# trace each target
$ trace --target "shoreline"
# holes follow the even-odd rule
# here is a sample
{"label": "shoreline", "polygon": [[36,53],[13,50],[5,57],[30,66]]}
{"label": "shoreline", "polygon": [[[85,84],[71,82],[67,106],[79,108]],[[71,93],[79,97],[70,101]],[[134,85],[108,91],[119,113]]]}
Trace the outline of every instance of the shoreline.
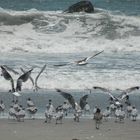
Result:
{"label": "shoreline", "polygon": [[110,119],[106,122],[104,121],[103,120],[99,130],[96,130],[94,120],[90,119],[80,119],[79,123],[73,121],[73,119],[64,119],[62,124],[55,124],[55,120],[52,120],[52,123],[44,123],[44,119],[39,119],[31,120],[25,119],[25,121],[23,122],[18,122],[14,120],[2,119],[0,119],[0,131],[1,139],[4,140],[9,140],[7,139],[14,140],[23,140],[27,139],[34,140],[71,140],[75,138],[79,139],[80,140],[108,140],[139,140],[140,138],[140,119],[135,122],[131,121],[127,119],[124,120],[124,123],[116,123],[115,124],[114,119]]}

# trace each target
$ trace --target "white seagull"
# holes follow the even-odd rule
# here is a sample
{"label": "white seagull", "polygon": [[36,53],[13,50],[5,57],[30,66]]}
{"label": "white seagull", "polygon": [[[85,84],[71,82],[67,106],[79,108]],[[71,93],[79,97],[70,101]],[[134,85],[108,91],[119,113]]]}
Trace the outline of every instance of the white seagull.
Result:
{"label": "white seagull", "polygon": [[124,90],[118,89],[117,90],[121,91],[121,95],[119,97],[122,99],[128,98],[126,97],[133,93],[132,91],[137,90],[139,90],[140,88],[139,86],[134,86],[136,87],[132,87]]}
{"label": "white seagull", "polygon": [[93,58],[98,55],[104,52],[104,51],[105,50],[101,51],[91,56],[87,57],[86,57],[83,59],[77,61],[71,62],[65,64],[61,64],[55,65],[53,66],[64,66],[68,65],[75,64],[80,66],[88,64],[88,61],[92,58]]}
{"label": "white seagull", "polygon": [[120,100],[120,99],[112,95],[112,91],[108,89],[101,87],[99,87],[95,86],[94,88],[93,86],[93,89],[97,89],[102,90],[102,91],[107,93],[111,98],[112,102],[113,100],[114,105],[117,105],[115,106],[121,105]]}
{"label": "white seagull", "polygon": [[[120,105],[122,100],[126,98],[128,94],[129,93],[135,90],[138,90],[140,87],[137,86],[129,88],[125,90],[119,90],[122,91],[121,95],[120,95],[117,97],[116,97],[112,95],[112,91],[108,89],[102,87],[98,87],[96,86],[92,88],[94,89],[98,89],[108,93],[108,94],[113,100],[115,105]],[[118,89],[117,88],[117,90],[118,90]]]}

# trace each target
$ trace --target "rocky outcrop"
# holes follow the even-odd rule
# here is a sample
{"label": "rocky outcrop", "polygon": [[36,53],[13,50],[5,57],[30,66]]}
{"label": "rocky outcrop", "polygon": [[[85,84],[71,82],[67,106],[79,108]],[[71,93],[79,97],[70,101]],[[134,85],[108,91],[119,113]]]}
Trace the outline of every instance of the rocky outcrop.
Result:
{"label": "rocky outcrop", "polygon": [[70,13],[77,12],[82,12],[93,13],[94,11],[94,7],[90,1],[84,0],[85,1],[81,1],[76,3],[72,5],[66,10],[64,12]]}

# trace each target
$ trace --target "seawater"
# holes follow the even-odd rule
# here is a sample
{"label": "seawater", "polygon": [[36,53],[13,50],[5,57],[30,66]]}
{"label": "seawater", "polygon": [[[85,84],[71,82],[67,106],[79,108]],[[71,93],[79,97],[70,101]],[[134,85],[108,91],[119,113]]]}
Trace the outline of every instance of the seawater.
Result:
{"label": "seawater", "polygon": [[[22,104],[26,107],[26,97],[31,96],[38,106],[41,113],[43,113],[45,109],[45,105],[49,98],[52,98],[56,104],[61,104],[64,100],[60,95],[55,92],[55,88],[59,88],[65,91],[70,91],[78,101],[82,95],[86,94],[85,89],[90,88],[90,89],[94,86],[99,86],[114,90],[119,88],[124,90],[130,87],[139,86],[140,82],[140,34],[140,0],[97,0],[91,1],[95,7],[95,13],[89,14],[81,12],[82,13],[77,13],[67,14],[62,12],[69,6],[78,1],[72,0],[65,1],[51,0],[0,0],[0,65],[6,65],[18,71],[20,75],[16,75],[10,72],[15,82],[22,73],[19,68],[22,67],[26,70],[34,68],[31,76],[35,79],[42,66],[46,64],[47,66],[45,70],[41,75],[38,81],[38,85],[46,91],[41,90],[36,93],[33,92],[32,84],[30,80],[23,84],[22,96],[19,99]],[[98,96],[92,97],[97,94],[94,90],[93,92],[88,100],[92,107],[97,104],[103,108],[105,108],[108,104],[108,95],[100,91]],[[0,82],[1,99],[5,100],[8,108],[12,99],[11,95],[8,92],[11,87],[10,82],[1,77]],[[53,65],[72,62],[94,54],[103,50],[105,52],[90,60],[88,65],[80,66],[71,65],[62,67],[56,67]],[[133,103],[139,109],[139,91],[134,91],[130,97]],[[58,100],[55,102],[56,96]],[[114,93],[119,95],[121,93]]]}
{"label": "seawater", "polygon": [[[27,106],[27,99],[30,98],[32,99],[38,110],[36,114],[36,118],[45,118],[45,114],[46,106],[49,102],[50,98],[52,101],[53,106],[54,104],[54,108],[56,108],[60,105],[62,105],[64,101],[66,101],[59,93],[54,90],[44,90],[44,89],[37,92],[35,92],[27,90],[23,90],[21,96],[17,98],[20,106],[21,104],[26,110]],[[84,111],[82,117],[91,118],[93,117],[93,110],[95,106],[97,106],[102,109],[100,110],[103,112],[109,104],[109,97],[106,93],[106,95],[99,91],[92,90],[92,91],[90,94],[88,90],[65,90],[65,92],[70,93],[78,104],[80,102],[80,98],[85,95],[88,94],[88,98],[87,101],[91,107],[90,114],[84,114]],[[0,98],[3,99],[4,102],[6,106],[6,108],[3,116],[3,114],[0,115],[1,118],[7,118],[10,105],[12,105],[13,95],[4,91],[1,91],[0,94]],[[136,92],[135,95],[136,96],[130,95],[130,101],[132,105],[135,105],[139,112],[140,109],[139,102],[140,99],[139,92]],[[66,118],[73,118],[73,113],[75,112],[71,111]],[[123,101],[124,109],[126,112],[126,108],[125,101]],[[116,96],[119,94],[116,92],[112,93]],[[28,119],[27,110],[26,112],[26,116]]]}

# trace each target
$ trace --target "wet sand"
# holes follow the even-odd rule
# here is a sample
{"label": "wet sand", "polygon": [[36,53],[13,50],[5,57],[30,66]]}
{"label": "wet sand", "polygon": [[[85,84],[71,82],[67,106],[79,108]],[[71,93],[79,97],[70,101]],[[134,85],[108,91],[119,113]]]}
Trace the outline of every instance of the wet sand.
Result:
{"label": "wet sand", "polygon": [[131,120],[127,120],[126,119],[124,123],[115,123],[113,119],[111,119],[107,122],[103,121],[101,125],[99,130],[96,130],[94,121],[91,119],[81,119],[79,123],[73,121],[73,119],[65,119],[63,120],[63,124],[55,124],[55,120],[51,123],[48,124],[43,122],[45,121],[41,119],[31,120],[26,120],[23,122],[18,122],[14,120],[0,119],[0,139],[3,140],[71,140],[75,138],[79,139],[80,140],[140,140],[140,120],[133,122]]}

